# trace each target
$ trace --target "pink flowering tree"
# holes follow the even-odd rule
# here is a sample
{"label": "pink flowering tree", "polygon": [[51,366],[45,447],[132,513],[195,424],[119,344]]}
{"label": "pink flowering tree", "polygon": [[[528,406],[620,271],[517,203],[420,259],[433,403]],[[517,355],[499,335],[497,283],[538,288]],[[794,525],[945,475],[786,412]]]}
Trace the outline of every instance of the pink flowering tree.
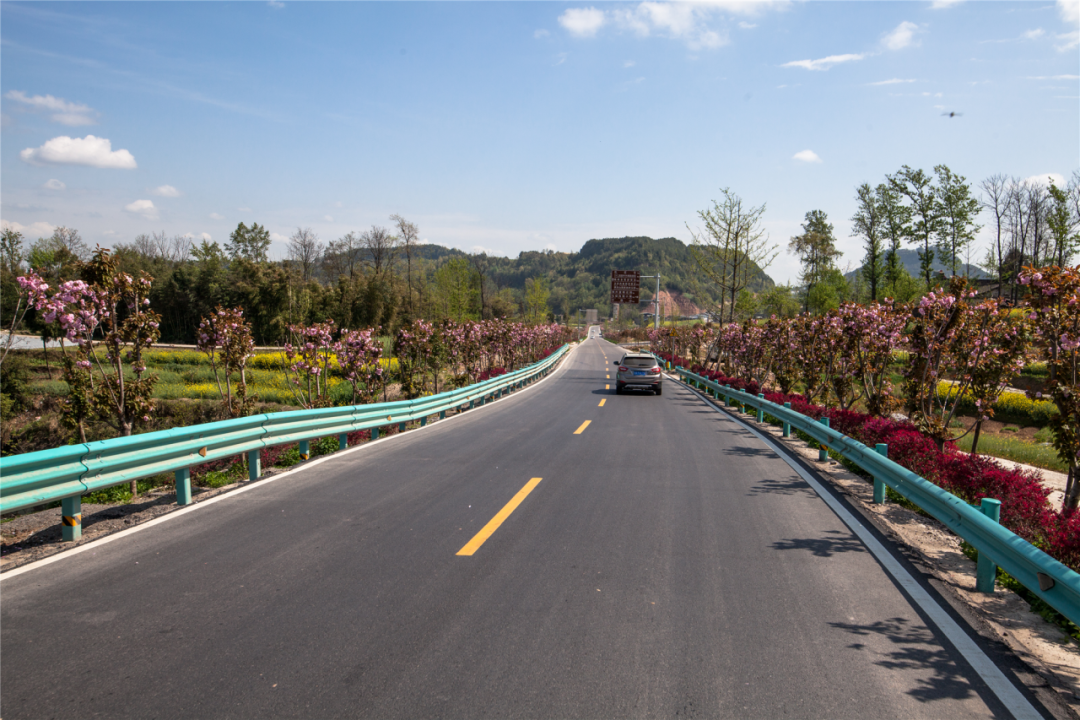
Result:
{"label": "pink flowering tree", "polygon": [[846,318],[846,323],[856,341],[851,348],[854,354],[854,371],[869,413],[882,418],[899,407],[899,401],[895,398],[888,372],[893,361],[893,351],[899,346],[907,319],[907,315],[903,308],[896,308],[893,304],[873,304],[866,306],[844,306],[841,310]]}
{"label": "pink flowering tree", "polygon": [[764,324],[762,341],[767,351],[768,376],[778,385],[781,393],[791,393],[799,376],[799,359],[801,351],[794,322],[790,320],[779,318],[774,315]]}
{"label": "pink flowering tree", "polygon": [[[941,447],[952,438],[949,425],[964,402],[975,402],[978,418],[972,430],[976,431],[993,413],[991,406],[1007,382],[1023,367],[1024,338],[1022,330],[994,300],[976,304],[970,301],[976,293],[967,289],[966,279],[953,277],[947,292],[939,288],[923,297],[914,308],[909,338],[910,354],[903,387],[908,410],[916,424]],[[938,387],[944,380],[946,387]]]}
{"label": "pink flowering tree", "polygon": [[[214,373],[216,384],[229,417],[239,417],[249,414],[257,397],[247,395],[246,366],[248,359],[254,355],[254,344],[250,324],[244,320],[242,308],[224,309],[219,306],[214,314],[207,318],[203,317],[197,332],[197,347],[207,355]],[[234,397],[232,382],[232,374],[239,375]],[[223,387],[221,379],[223,374],[225,382]]]}
{"label": "pink flowering tree", "polygon": [[353,392],[352,404],[359,402],[370,403],[374,401],[384,384],[386,377],[381,361],[384,351],[382,343],[378,336],[379,328],[371,328],[364,330],[345,330],[333,347],[342,374],[351,384]]}
{"label": "pink flowering tree", "polygon": [[[158,376],[148,373],[142,355],[159,337],[159,315],[150,310],[148,296],[153,280],[143,272],[138,279],[120,271],[107,249],[97,248],[90,261],[81,265],[82,279],[62,283],[54,290],[35,272],[17,279],[35,309],[46,323],[58,323],[62,333],[62,340],[76,345],[74,357],[65,354],[65,376],[70,392],[64,403],[63,415],[65,424],[78,430],[80,441],[87,442],[86,423],[93,419],[103,420],[122,436],[129,436],[137,425],[149,422],[154,411],[153,390]],[[137,488],[133,480],[130,491],[136,495]]]}
{"label": "pink flowering tree", "polygon": [[1045,356],[1050,374],[1047,386],[1048,394],[1057,406],[1058,414],[1052,417],[1050,424],[1054,438],[1053,444],[1060,457],[1069,468],[1063,509],[1072,514],[1080,504],[1080,478],[1077,471],[1080,460],[1080,362],[1080,269],[1072,268],[1046,267],[1038,270],[1026,267],[1019,279],[1029,290],[1030,313],[1027,318],[1033,332],[1035,342]]}
{"label": "pink flowering tree", "polygon": [[420,397],[427,390],[427,375],[434,367],[436,376],[438,367],[442,364],[442,360],[435,357],[443,355],[439,334],[432,324],[419,319],[399,329],[394,341],[394,352],[398,360],[399,374],[403,394],[408,398]]}
{"label": "pink flowering tree", "polygon": [[295,397],[302,407],[307,408],[328,407],[331,403],[328,392],[329,388],[329,372],[332,359],[332,347],[335,324],[333,320],[308,326],[289,325],[290,342],[286,343],[284,350],[286,369],[286,380]]}

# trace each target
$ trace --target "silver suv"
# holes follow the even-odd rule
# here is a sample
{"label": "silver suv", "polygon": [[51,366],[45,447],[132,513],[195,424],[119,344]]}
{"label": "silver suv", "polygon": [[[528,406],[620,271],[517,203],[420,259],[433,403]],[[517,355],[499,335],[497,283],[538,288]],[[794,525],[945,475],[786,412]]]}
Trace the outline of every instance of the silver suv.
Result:
{"label": "silver suv", "polygon": [[616,394],[622,394],[627,389],[650,390],[657,395],[662,395],[662,371],[658,362],[652,355],[643,353],[628,353],[620,361],[613,361],[614,364],[619,366],[616,376]]}

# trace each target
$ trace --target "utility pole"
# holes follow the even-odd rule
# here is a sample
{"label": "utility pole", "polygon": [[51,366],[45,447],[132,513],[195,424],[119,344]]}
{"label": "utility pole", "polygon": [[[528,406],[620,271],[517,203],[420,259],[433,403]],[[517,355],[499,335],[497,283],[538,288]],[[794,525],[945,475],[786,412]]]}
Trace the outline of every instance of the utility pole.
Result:
{"label": "utility pole", "polygon": [[659,303],[660,281],[661,276],[658,274],[655,276],[641,276],[642,279],[647,279],[656,278],[656,291],[654,295],[654,328],[659,328]]}

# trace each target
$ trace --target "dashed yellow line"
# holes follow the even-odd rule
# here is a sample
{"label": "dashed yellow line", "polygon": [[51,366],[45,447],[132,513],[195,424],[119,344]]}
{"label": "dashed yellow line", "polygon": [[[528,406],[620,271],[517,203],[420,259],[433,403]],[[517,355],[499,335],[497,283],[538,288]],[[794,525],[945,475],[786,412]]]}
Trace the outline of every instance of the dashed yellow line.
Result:
{"label": "dashed yellow line", "polygon": [[535,477],[530,480],[469,542],[455,554],[459,556],[472,556],[483,544],[500,526],[538,484],[543,478]]}
{"label": "dashed yellow line", "polygon": [[605,390],[606,390],[610,389],[610,385],[608,384],[605,385]]}
{"label": "dashed yellow line", "polygon": [[589,426],[591,422],[590,420],[586,420],[574,433],[576,435],[582,434],[585,429]]}
{"label": "dashed yellow line", "polygon": [[602,399],[599,403],[598,407],[603,407],[606,401],[606,399]]}

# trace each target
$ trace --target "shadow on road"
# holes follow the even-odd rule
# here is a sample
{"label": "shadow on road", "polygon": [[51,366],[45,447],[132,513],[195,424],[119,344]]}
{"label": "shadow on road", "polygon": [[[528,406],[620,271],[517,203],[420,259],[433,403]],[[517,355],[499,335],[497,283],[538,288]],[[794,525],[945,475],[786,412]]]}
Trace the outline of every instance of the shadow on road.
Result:
{"label": "shadow on road", "polygon": [[917,685],[905,692],[921,702],[929,702],[945,699],[965,699],[975,694],[970,682],[959,672],[956,664],[939,643],[930,630],[925,627],[910,626],[908,620],[901,618],[892,618],[864,625],[843,623],[828,623],[832,627],[837,628],[858,636],[881,635],[894,645],[894,649],[888,652],[880,652],[860,642],[853,643],[849,648],[876,653],[879,657],[875,664],[890,670],[928,670],[932,672],[931,677],[918,679]]}
{"label": "shadow on road", "polygon": [[744,457],[774,457],[775,453],[768,448],[761,447],[737,446],[724,449],[723,452],[726,455],[730,455]]}
{"label": "shadow on road", "polygon": [[784,495],[788,496],[803,495],[810,497],[817,497],[816,493],[812,490],[806,482],[797,478],[792,478],[786,480],[764,479],[750,489],[747,495]]}
{"label": "shadow on road", "polygon": [[773,548],[779,550],[808,550],[814,555],[820,557],[831,557],[837,553],[858,552],[867,552],[865,546],[854,536],[843,531],[831,530],[824,533],[835,537],[797,538],[780,540],[773,544]]}

